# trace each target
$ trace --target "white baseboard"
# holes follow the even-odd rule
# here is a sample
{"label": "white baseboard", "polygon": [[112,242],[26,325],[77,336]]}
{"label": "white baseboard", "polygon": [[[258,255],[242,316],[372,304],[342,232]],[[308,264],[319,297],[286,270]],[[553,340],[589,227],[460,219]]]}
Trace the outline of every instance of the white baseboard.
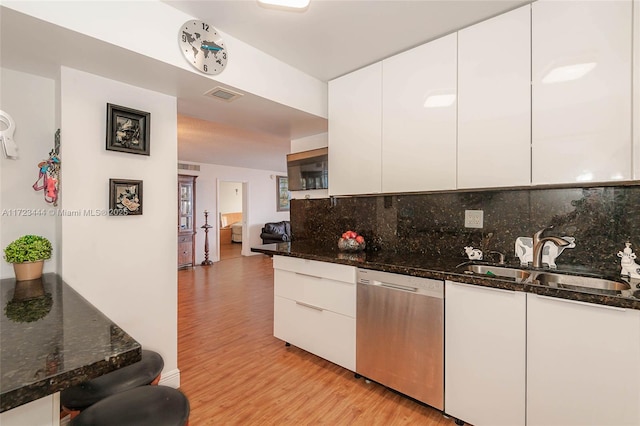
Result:
{"label": "white baseboard", "polygon": [[180,388],[180,369],[175,369],[170,371],[162,373],[161,378],[159,384],[161,385],[168,386],[174,388]]}

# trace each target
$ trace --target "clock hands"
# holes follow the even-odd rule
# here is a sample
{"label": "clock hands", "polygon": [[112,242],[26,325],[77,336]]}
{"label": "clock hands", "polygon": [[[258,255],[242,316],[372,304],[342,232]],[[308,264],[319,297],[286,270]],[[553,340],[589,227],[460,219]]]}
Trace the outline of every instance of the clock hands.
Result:
{"label": "clock hands", "polygon": [[201,45],[201,50],[212,51],[217,52],[223,50],[224,48],[220,46],[213,42],[205,41],[203,41]]}

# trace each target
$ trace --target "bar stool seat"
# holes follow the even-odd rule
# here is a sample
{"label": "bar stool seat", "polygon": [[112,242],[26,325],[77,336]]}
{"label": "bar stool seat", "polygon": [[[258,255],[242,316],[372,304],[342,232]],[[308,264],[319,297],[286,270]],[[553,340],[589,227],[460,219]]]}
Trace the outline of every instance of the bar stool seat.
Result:
{"label": "bar stool seat", "polygon": [[187,426],[190,409],[189,402],[185,395],[179,390],[165,386],[142,386],[110,396],[94,404],[82,412],[70,422],[70,426]]}
{"label": "bar stool seat", "polygon": [[118,393],[141,386],[148,385],[158,380],[164,366],[164,362],[162,358],[158,353],[148,350],[142,350],[142,359],[138,362],[61,391],[60,397],[61,404],[68,412],[81,411],[103,399]]}

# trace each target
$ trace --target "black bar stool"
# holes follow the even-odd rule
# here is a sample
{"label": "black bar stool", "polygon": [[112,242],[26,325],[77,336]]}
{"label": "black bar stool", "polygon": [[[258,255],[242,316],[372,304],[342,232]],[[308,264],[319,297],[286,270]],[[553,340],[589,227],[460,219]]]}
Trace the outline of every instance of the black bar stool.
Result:
{"label": "black bar stool", "polygon": [[142,350],[142,359],[138,362],[61,391],[60,398],[63,411],[70,413],[72,418],[79,414],[79,412],[87,408],[101,400],[118,393],[142,386],[158,383],[164,364],[162,357],[156,352],[148,350]]}
{"label": "black bar stool", "polygon": [[142,386],[112,395],[94,404],[81,412],[78,416],[71,420],[70,426],[188,426],[188,421],[190,409],[189,402],[185,395],[179,390],[165,386]]}

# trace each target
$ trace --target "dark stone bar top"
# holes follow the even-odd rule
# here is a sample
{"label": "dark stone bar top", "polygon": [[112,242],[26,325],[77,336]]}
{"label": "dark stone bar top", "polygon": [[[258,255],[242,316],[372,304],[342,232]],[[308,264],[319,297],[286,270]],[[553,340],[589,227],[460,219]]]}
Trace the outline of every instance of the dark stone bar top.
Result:
{"label": "dark stone bar top", "polygon": [[56,274],[50,273],[37,280],[16,282],[13,278],[0,280],[0,299],[2,310],[0,325],[0,413],[57,392],[69,387],[139,361],[141,357],[141,345],[81,296]]}
{"label": "dark stone bar top", "polygon": [[[462,265],[467,263],[463,258],[449,259],[442,257],[430,257],[424,254],[407,252],[401,253],[394,251],[378,251],[354,253],[343,253],[336,248],[330,249],[303,242],[294,242],[287,243],[267,244],[251,248],[251,251],[271,255],[279,255],[349,265],[369,269],[441,280],[448,280],[480,286],[533,293],[541,295],[623,308],[636,309],[640,310],[640,280],[623,279],[619,276],[604,276],[586,268],[559,264],[556,272],[587,276],[598,276],[616,281],[625,281],[631,285],[631,290],[614,291],[584,288],[579,290],[558,288],[540,284],[519,282],[515,279],[465,273]],[[514,264],[509,266],[518,268],[519,265]],[[489,262],[473,262],[487,264]]]}

